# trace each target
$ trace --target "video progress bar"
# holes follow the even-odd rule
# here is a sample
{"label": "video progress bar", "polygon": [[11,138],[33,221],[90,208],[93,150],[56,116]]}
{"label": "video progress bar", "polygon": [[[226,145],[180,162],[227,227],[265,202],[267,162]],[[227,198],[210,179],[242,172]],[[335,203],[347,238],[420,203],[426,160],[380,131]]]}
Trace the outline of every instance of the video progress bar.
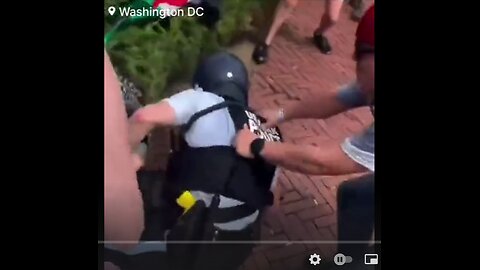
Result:
{"label": "video progress bar", "polygon": [[315,240],[309,241],[284,241],[286,240],[279,241],[271,240],[273,241],[264,240],[262,241],[98,241],[98,244],[136,244],[140,242],[143,244],[196,244],[263,244],[280,245],[303,244],[381,244],[381,241],[319,241]]}

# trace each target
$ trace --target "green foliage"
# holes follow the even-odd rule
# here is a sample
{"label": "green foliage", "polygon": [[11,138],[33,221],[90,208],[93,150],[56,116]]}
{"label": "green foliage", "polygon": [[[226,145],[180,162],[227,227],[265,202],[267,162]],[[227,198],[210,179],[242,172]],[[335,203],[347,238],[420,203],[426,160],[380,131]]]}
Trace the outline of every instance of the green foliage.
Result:
{"label": "green foliage", "polygon": [[238,35],[248,31],[252,30],[251,23],[253,19],[253,12],[261,7],[258,0],[225,0],[222,8],[222,12],[223,16],[221,20],[218,25],[219,42],[223,46],[229,45]]}
{"label": "green foliage", "polygon": [[[196,19],[191,17],[176,17],[171,19],[170,30],[165,30],[157,22],[142,26],[132,26],[117,34],[108,45],[109,54],[118,72],[130,78],[143,92],[146,102],[151,102],[159,100],[167,94],[166,88],[173,83],[181,81],[189,81],[199,60],[204,56],[219,50],[229,45],[245,32],[252,30],[251,24],[253,11],[260,8],[259,0],[224,0],[221,13],[222,19],[218,22],[217,31],[213,31],[198,23]],[[127,4],[133,2],[128,0],[105,0],[105,9],[112,4],[116,6]],[[106,16],[105,23],[105,31],[110,30],[119,19],[111,16]]]}
{"label": "green foliage", "polygon": [[119,7],[126,6],[132,2],[134,2],[130,0],[104,0],[104,15],[105,13],[104,20],[104,29],[105,33],[109,31],[113,26],[115,22],[119,20],[119,15],[117,12],[114,16],[110,16],[107,11],[108,7],[113,6]]}
{"label": "green foliage", "polygon": [[149,26],[143,29],[132,27],[118,34],[117,38],[112,41],[112,46],[110,52],[113,63],[120,73],[132,79],[137,86],[144,90],[144,94],[148,100],[155,100],[158,94],[153,90],[165,88],[170,70],[169,66],[157,63],[171,62],[173,66],[177,60],[175,54],[169,53],[172,48],[172,43],[168,41],[167,33],[164,29],[154,26]]}

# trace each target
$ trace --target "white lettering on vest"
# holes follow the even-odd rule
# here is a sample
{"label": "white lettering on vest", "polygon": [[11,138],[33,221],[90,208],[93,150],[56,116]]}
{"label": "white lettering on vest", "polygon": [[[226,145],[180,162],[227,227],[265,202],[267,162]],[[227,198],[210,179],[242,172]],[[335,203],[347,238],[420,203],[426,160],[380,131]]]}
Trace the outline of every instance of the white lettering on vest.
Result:
{"label": "white lettering on vest", "polygon": [[246,111],[245,111],[248,118],[248,123],[250,131],[254,133],[261,138],[267,141],[281,141],[281,138],[279,133],[277,129],[275,128],[263,129],[261,126],[261,122],[259,118],[254,114],[250,112]]}

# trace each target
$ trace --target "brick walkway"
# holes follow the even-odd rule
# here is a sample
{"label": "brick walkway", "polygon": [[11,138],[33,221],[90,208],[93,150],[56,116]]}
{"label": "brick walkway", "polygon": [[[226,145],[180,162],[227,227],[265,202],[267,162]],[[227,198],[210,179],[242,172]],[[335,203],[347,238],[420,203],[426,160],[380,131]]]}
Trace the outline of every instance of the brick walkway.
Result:
{"label": "brick walkway", "polygon": [[[332,55],[326,56],[320,53],[311,43],[309,39],[317,25],[323,12],[323,1],[302,0],[294,14],[275,39],[270,50],[270,61],[265,65],[257,68],[253,77],[251,103],[253,108],[277,107],[287,103],[309,98],[313,91],[329,91],[354,79],[354,63],[352,59],[355,28],[357,24],[349,19],[351,9],[348,5],[344,5],[339,22],[336,27],[329,32],[328,36],[334,50]],[[349,176],[338,177],[308,176],[283,170],[280,180],[280,194],[282,199],[278,205],[269,208],[262,226],[262,240],[336,240],[336,187]],[[368,109],[359,109],[324,120],[298,120],[280,126],[287,140],[299,143],[312,143],[331,140],[340,141],[355,132],[359,132],[373,120]],[[315,252],[325,259],[335,254],[336,245],[305,244],[275,245],[264,244],[256,248],[253,255],[246,262],[243,269],[248,270],[270,269],[275,270],[301,269],[306,263],[309,254]]]}

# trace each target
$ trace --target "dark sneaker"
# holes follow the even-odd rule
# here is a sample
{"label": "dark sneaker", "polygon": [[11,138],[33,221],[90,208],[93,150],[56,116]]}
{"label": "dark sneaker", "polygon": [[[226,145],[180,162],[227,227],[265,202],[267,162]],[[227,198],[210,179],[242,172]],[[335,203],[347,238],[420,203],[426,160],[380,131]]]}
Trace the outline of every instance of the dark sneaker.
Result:
{"label": "dark sneaker", "polygon": [[359,22],[360,20],[363,16],[365,10],[363,1],[358,1],[358,3],[354,6],[352,6],[353,10],[351,15],[351,19],[354,21]]}
{"label": "dark sneaker", "polygon": [[351,0],[347,3],[354,9],[359,9],[362,5],[363,7],[363,0]]}
{"label": "dark sneaker", "polygon": [[331,54],[332,49],[330,44],[327,38],[321,34],[316,34],[315,32],[313,36],[313,41],[314,43],[321,52],[325,54]]}
{"label": "dark sneaker", "polygon": [[255,64],[262,64],[267,62],[268,58],[268,45],[267,45],[264,43],[259,43],[261,44],[257,44],[252,55],[252,59],[257,63]]}
{"label": "dark sneaker", "polygon": [[364,11],[362,10],[354,10],[351,15],[351,20],[356,22],[360,22],[361,18],[363,17]]}

